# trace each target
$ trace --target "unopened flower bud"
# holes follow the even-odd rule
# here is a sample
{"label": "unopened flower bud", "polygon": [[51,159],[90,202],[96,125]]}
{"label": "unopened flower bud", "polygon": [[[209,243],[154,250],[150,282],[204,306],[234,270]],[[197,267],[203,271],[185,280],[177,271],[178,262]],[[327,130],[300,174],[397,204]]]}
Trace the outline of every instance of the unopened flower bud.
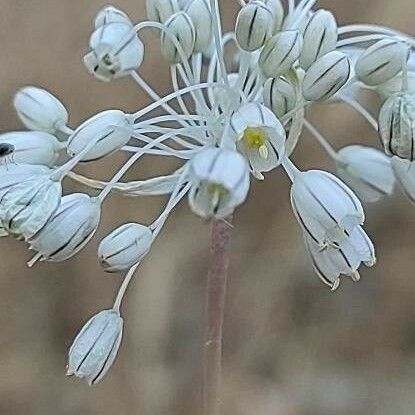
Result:
{"label": "unopened flower bud", "polygon": [[83,327],[76,337],[69,351],[67,370],[67,375],[85,379],[89,385],[98,383],[105,375],[112,365],[115,359],[122,340],[123,326],[123,320],[120,315],[119,311],[111,309],[102,311],[91,318]]}
{"label": "unopened flower bud", "polygon": [[66,109],[60,101],[50,93],[43,89],[31,86],[27,86],[19,90],[16,94],[14,100],[14,105],[18,115],[21,120],[26,127],[31,130],[47,132],[54,134],[67,124],[68,120],[68,114]]}
{"label": "unopened flower bud", "polygon": [[65,144],[58,141],[55,136],[44,132],[32,131],[24,131],[20,132],[11,132],[0,135],[0,143],[7,143],[13,145],[14,149],[12,156],[12,160],[16,163],[20,164],[41,164],[46,166],[53,167],[58,157],[61,150],[65,148]]}
{"label": "unopened flower bud", "polygon": [[146,4],[147,16],[150,21],[156,21],[160,23],[164,23],[175,13],[179,11],[179,6],[176,0],[146,0]]}
{"label": "unopened flower bud", "polygon": [[93,236],[99,224],[101,211],[101,204],[99,199],[91,197],[85,194],[75,193],[63,197],[60,206],[49,220],[47,224],[39,232],[29,239],[30,247],[41,255],[41,259],[53,262],[60,262],[70,258],[80,251],[89,241]]}
{"label": "unopened flower bud", "polygon": [[[176,64],[181,62],[185,57],[186,61],[191,56],[194,51],[195,41],[195,29],[191,19],[187,13],[183,12],[178,12],[173,15],[166,21],[165,25],[168,30],[167,34],[164,30],[161,36],[161,51],[164,59],[171,64]],[[182,56],[172,39],[172,35],[180,45],[184,56]]]}
{"label": "unopened flower bud", "polygon": [[297,100],[296,91],[294,86],[285,79],[280,77],[267,80],[264,85],[263,94],[264,103],[269,109],[270,108],[279,119],[295,108]]}
{"label": "unopened flower bud", "polygon": [[397,181],[404,194],[409,198],[412,203],[415,203],[415,162],[411,161],[395,156],[391,157],[391,164]]}
{"label": "unopened flower bud", "polygon": [[109,81],[115,78],[126,75],[140,66],[142,62],[144,53],[144,47],[141,41],[138,37],[133,26],[129,23],[123,22],[112,22],[98,27],[91,36],[90,41],[91,52],[84,57],[84,62],[89,72],[94,75],[97,79],[104,81]]}
{"label": "unopened flower bud", "polygon": [[303,81],[303,95],[306,100],[311,101],[323,101],[335,95],[346,83],[350,75],[351,67],[349,58],[341,52],[333,51],[323,56],[310,66],[305,75]]}
{"label": "unopened flower bud", "polygon": [[337,40],[338,36],[336,20],[332,13],[326,10],[320,9],[314,13],[309,19],[305,27],[303,34],[303,38],[304,42],[302,51],[299,60],[301,67],[306,70],[323,55],[336,49]]}
{"label": "unopened flower bud", "polygon": [[252,52],[262,47],[266,41],[272,34],[274,21],[274,17],[270,9],[261,1],[257,0],[253,0],[243,7],[239,12],[236,23],[235,33],[238,44],[242,50]]}
{"label": "unopened flower bud", "polygon": [[273,34],[274,34],[280,30],[281,30],[283,21],[284,19],[284,7],[281,1],[282,0],[263,0],[263,2],[271,11],[273,15]]}
{"label": "unopened flower bud", "polygon": [[95,29],[105,25],[109,23],[129,23],[132,27],[132,23],[128,15],[123,11],[113,6],[104,6],[98,13],[95,19]]}
{"label": "unopened flower bud", "polygon": [[259,59],[259,64],[265,76],[269,78],[276,78],[288,72],[292,66],[299,58],[302,47],[302,36],[298,31],[291,30],[279,32],[269,39],[262,50]]}
{"label": "unopened flower bud", "polygon": [[84,150],[92,141],[96,142],[95,146],[82,158],[82,161],[92,161],[103,157],[117,150],[126,144],[129,140],[133,131],[132,124],[132,119],[128,117],[125,113],[119,110],[106,110],[94,116],[79,126],[69,138],[67,145],[68,155],[75,156]]}
{"label": "unopened flower bud", "polygon": [[213,27],[212,16],[209,4],[207,0],[191,0],[187,5],[185,9],[186,14],[191,18],[195,32],[195,37],[194,52],[205,52],[210,46],[212,42],[213,36]]}
{"label": "unopened flower bud", "polygon": [[123,225],[116,229],[103,239],[100,244],[98,250],[98,257],[101,264],[104,268],[106,272],[118,272],[128,270],[134,265],[141,261],[150,249],[153,241],[153,235],[150,229],[146,226],[135,223],[129,223]]}
{"label": "unopened flower bud", "polygon": [[391,79],[402,70],[405,55],[408,54],[408,48],[402,41],[390,38],[379,41],[364,51],[362,55],[358,59],[355,68],[356,76],[363,82],[368,85],[372,86],[381,84]]}
{"label": "unopened flower bud", "polygon": [[403,93],[399,92],[386,100],[381,109],[379,117],[379,131],[385,150],[388,155],[395,155],[399,157],[413,161],[415,157],[415,95],[407,93]]}

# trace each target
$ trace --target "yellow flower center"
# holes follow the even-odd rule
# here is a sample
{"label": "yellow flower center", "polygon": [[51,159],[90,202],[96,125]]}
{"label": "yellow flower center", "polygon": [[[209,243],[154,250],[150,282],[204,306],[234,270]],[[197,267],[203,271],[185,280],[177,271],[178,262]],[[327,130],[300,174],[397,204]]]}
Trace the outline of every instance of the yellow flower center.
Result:
{"label": "yellow flower center", "polygon": [[262,158],[267,159],[268,157],[268,149],[266,144],[268,137],[266,132],[264,129],[257,127],[249,127],[244,130],[243,139],[249,148],[257,150]]}
{"label": "yellow flower center", "polygon": [[221,197],[225,196],[228,194],[228,190],[220,184],[212,182],[211,182],[207,184],[207,189],[209,193],[216,196],[220,198]]}

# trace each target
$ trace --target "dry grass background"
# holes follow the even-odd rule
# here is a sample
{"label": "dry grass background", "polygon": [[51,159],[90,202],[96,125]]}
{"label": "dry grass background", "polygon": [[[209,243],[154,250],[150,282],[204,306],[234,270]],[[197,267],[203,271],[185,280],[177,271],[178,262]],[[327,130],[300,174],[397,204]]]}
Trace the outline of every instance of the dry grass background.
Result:
{"label": "dry grass background", "polygon": [[[287,179],[279,170],[255,187],[248,202],[237,212],[225,328],[225,353],[224,415],[412,415],[415,408],[415,309],[414,250],[415,210],[400,194],[378,205],[368,207],[367,227],[378,247],[379,264],[373,270],[365,270],[359,285],[345,281],[338,293],[332,294],[318,281],[305,257],[300,233],[289,208]],[[147,259],[129,292],[123,310],[126,318],[124,342],[115,366],[103,383],[92,388],[64,376],[66,351],[76,332],[91,314],[110,305],[120,279],[103,274],[96,260],[96,240],[75,259],[63,264],[42,264],[29,271],[24,264],[30,255],[22,243],[4,239],[0,243],[0,414],[11,415],[133,415],[197,415],[200,394],[201,354],[208,226],[190,213],[184,203],[176,212]],[[128,79],[106,85],[93,80],[82,67],[81,58],[86,50],[93,16],[106,0],[0,0],[0,48],[2,59],[0,67],[0,127],[2,131],[21,128],[10,106],[14,90],[25,84],[38,84],[55,92],[70,109],[72,126],[99,110],[114,107],[133,111],[149,101]],[[414,33],[415,6],[413,0],[328,0],[320,4],[334,9],[341,22],[367,21],[386,24]],[[335,107],[322,112],[314,111],[313,117],[337,145],[360,142],[377,145],[376,137],[352,111]],[[160,199],[124,199],[114,196],[106,204],[99,238],[124,221],[152,219],[162,204]],[[150,33],[146,35],[146,62],[143,73],[161,91],[168,91],[166,66],[160,61],[157,39]],[[305,134],[295,155],[300,166],[332,168],[313,141]],[[109,177],[119,159],[114,157],[92,166],[83,166],[81,170],[97,177]],[[144,15],[143,0],[120,0],[116,3],[138,20]],[[131,177],[141,177],[153,171],[152,161],[145,161],[131,173]],[[221,0],[229,22],[235,11],[236,1]],[[77,188],[68,181],[67,191]]]}

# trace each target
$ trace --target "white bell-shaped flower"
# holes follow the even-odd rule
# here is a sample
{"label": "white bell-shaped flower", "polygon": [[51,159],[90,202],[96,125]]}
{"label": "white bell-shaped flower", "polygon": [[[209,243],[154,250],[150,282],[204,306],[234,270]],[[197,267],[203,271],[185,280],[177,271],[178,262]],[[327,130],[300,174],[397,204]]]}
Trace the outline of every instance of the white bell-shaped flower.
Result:
{"label": "white bell-shaped flower", "polygon": [[204,218],[224,218],[232,213],[234,209],[245,201],[248,193],[250,184],[249,169],[246,160],[237,152],[231,150],[216,148],[211,148],[202,151],[195,156],[191,162],[190,176],[193,184],[189,192],[189,204],[193,212]]}
{"label": "white bell-shaped flower", "polygon": [[111,6],[104,6],[97,14],[95,20],[94,25],[96,29],[107,24],[112,23],[126,23],[133,26],[131,20],[127,14],[123,11],[115,7],[110,5]]}
{"label": "white bell-shaped flower", "polygon": [[50,173],[46,174],[39,174],[33,175],[12,187],[4,194],[0,202],[0,218],[5,229],[11,234],[22,237],[27,240],[40,231],[46,224],[58,208],[61,200],[62,188],[60,181],[55,181],[50,178]]}
{"label": "white bell-shaped flower", "polygon": [[127,223],[114,230],[102,240],[98,248],[98,257],[101,264],[106,272],[119,272],[128,270],[143,259],[150,249],[153,241],[153,234],[149,227],[136,223]]}
{"label": "white bell-shaped flower", "polygon": [[91,318],[83,327],[76,337],[69,351],[68,357],[67,376],[75,376],[85,380],[90,385],[98,383],[105,375],[112,365],[115,359],[122,340],[123,326],[123,320],[120,315],[119,311],[111,309],[102,311]]}
{"label": "white bell-shaped flower", "polygon": [[393,191],[395,182],[395,178],[391,164],[391,159],[382,152],[374,148],[357,145],[352,145],[343,148],[338,152],[336,162],[338,175],[356,194],[362,200],[368,202],[374,202],[386,195],[390,195]]}
{"label": "white bell-shaped flower", "polygon": [[184,1],[179,7],[178,0],[146,0],[146,7],[148,20],[152,21],[156,21],[160,23],[165,23],[172,15],[180,10],[180,6],[185,7]]}
{"label": "white bell-shaped flower", "polygon": [[91,197],[85,194],[75,193],[63,197],[60,206],[46,224],[39,232],[29,239],[30,247],[41,255],[40,259],[55,262],[60,262],[70,258],[80,251],[90,240],[93,236],[99,224],[101,212],[101,204],[98,198]]}
{"label": "white bell-shaped flower", "polygon": [[358,270],[362,262],[369,267],[373,266],[376,262],[375,250],[371,240],[359,225],[352,230],[350,234],[338,247],[328,246],[321,248],[309,235],[305,235],[306,245],[312,261],[315,270],[320,279],[334,291],[339,287],[341,275],[350,276],[354,281],[358,281],[360,277]]}
{"label": "white bell-shaped flower", "polygon": [[269,171],[273,169],[279,165],[284,154],[285,148],[286,133],[283,126],[271,110],[263,105],[256,103],[250,103],[241,107],[238,111],[233,114],[230,123],[231,130],[235,135],[237,149],[247,157],[254,174]]}
{"label": "white bell-shaped flower", "polygon": [[363,224],[365,217],[361,203],[352,190],[332,174],[322,171],[314,170],[304,172],[300,172],[295,176],[291,191],[291,200],[293,209],[298,221],[304,230],[319,246],[324,247],[328,245],[338,246],[351,232],[355,227]]}
{"label": "white bell-shaped flower", "polygon": [[187,5],[184,10],[191,19],[193,23],[195,34],[194,52],[205,52],[210,46],[212,42],[213,38],[213,25],[212,16],[208,0],[191,0]]}
{"label": "white bell-shaped flower", "polygon": [[84,62],[89,72],[102,81],[109,81],[115,78],[121,77],[138,68],[142,63],[144,52],[144,47],[131,24],[123,22],[112,22],[98,27],[91,36],[90,41],[91,52],[84,57]]}
{"label": "white bell-shaped flower", "polygon": [[391,160],[391,164],[397,181],[400,187],[407,197],[415,204],[415,162],[411,162],[411,161],[394,156]]}
{"label": "white bell-shaped flower", "polygon": [[14,100],[14,106],[20,119],[27,128],[31,130],[47,132],[47,133],[54,134],[67,125],[68,119],[68,112],[62,103],[54,96],[46,90],[32,86],[28,86],[19,90],[16,94]]}
{"label": "white bell-shaped flower", "polygon": [[48,133],[35,131],[24,131],[20,132],[11,132],[0,135],[0,144],[4,143],[11,144],[14,148],[12,156],[12,162],[19,164],[38,164],[53,167],[59,156],[60,151],[66,147],[64,143],[59,142],[56,137]]}
{"label": "white bell-shaped flower", "polygon": [[97,114],[80,125],[70,137],[67,144],[67,151],[70,156],[76,156],[86,148],[91,142],[95,141],[96,143],[87,154],[83,156],[82,161],[91,161],[96,160],[114,152],[126,144],[129,140],[133,131],[133,119],[123,112],[119,110],[108,110]]}

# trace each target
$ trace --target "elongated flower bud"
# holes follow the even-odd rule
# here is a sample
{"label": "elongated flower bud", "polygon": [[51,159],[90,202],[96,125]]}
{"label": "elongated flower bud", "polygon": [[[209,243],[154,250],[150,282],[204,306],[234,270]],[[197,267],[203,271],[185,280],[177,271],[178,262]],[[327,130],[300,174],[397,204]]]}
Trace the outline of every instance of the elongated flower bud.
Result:
{"label": "elongated flower bud", "polygon": [[390,155],[395,155],[413,161],[415,156],[415,95],[407,93],[397,93],[389,98],[382,106],[379,116],[379,131],[386,153]]}
{"label": "elongated flower bud", "polygon": [[47,133],[41,132],[21,131],[23,132],[11,132],[0,135],[0,143],[7,143],[14,146],[13,159],[14,162],[20,164],[41,164],[46,166],[53,167],[58,157],[61,150],[65,148],[65,144],[60,142],[52,135]]}
{"label": "elongated flower bud", "polygon": [[92,317],[81,330],[76,337],[69,351],[67,370],[67,375],[85,379],[89,385],[98,383],[105,375],[112,365],[115,359],[122,340],[123,326],[123,320],[118,311],[114,310],[104,310]]}
{"label": "elongated flower bud", "polygon": [[211,12],[208,0],[191,0],[184,9],[186,13],[190,18],[193,24],[194,29],[195,33],[195,37],[194,52],[205,52],[210,46],[212,42],[213,36],[213,25]]}
{"label": "elongated flower bud", "polygon": [[116,229],[101,241],[98,250],[98,257],[101,264],[106,272],[121,272],[129,269],[134,265],[141,261],[150,249],[153,241],[153,235],[150,229],[146,226],[135,223],[128,223]]}
{"label": "elongated flower bud", "polygon": [[94,24],[96,29],[107,24],[112,23],[125,23],[130,24],[132,27],[133,25],[128,15],[123,11],[113,6],[105,6],[97,13]]}
{"label": "elongated flower bud", "polygon": [[336,162],[338,175],[356,194],[362,200],[368,202],[375,202],[386,195],[390,195],[394,190],[395,179],[391,164],[391,159],[382,152],[374,148],[366,147],[358,145],[353,145],[342,148],[338,153]]}
{"label": "elongated flower bud", "polygon": [[126,144],[129,140],[133,131],[132,124],[132,119],[128,117],[125,113],[119,110],[106,110],[94,116],[80,125],[70,137],[67,144],[67,150],[69,155],[74,156],[78,154],[93,141],[96,141],[96,145],[82,158],[82,161],[92,161],[103,157],[117,150]]}
{"label": "elongated flower bud", "polygon": [[134,28],[131,24],[124,22],[110,22],[97,28],[91,36],[90,41],[91,52],[84,57],[84,62],[89,72],[102,81],[109,81],[115,78],[121,77],[138,68],[142,63],[144,52],[144,47],[137,35]]}
{"label": "elongated flower bud", "polygon": [[259,59],[259,65],[266,77],[271,78],[276,78],[287,73],[293,65],[299,58],[303,43],[302,36],[298,31],[293,31],[283,31],[278,33],[269,39],[262,50]]}
{"label": "elongated flower bud", "polygon": [[146,0],[146,4],[147,16],[150,21],[156,21],[160,23],[164,23],[175,13],[179,11],[179,6],[176,0]]}
{"label": "elongated flower bud", "polygon": [[281,30],[283,21],[284,19],[284,7],[281,1],[282,0],[263,0],[264,4],[270,9],[273,15],[273,34],[274,34]]}
{"label": "elongated flower bud", "polygon": [[30,247],[41,254],[41,259],[53,262],[60,262],[70,258],[80,251],[89,241],[93,236],[98,226],[100,220],[101,208],[100,200],[81,193],[75,193],[63,197],[60,206],[49,220],[47,224],[39,232],[29,239]]}
{"label": "elongated flower bud", "polygon": [[384,39],[379,41],[364,51],[362,55],[358,59],[355,66],[356,76],[364,83],[372,86],[381,84],[391,79],[401,71],[402,69],[405,54],[407,54],[408,48],[402,41],[395,39]]}
{"label": "elongated flower bud", "polygon": [[311,101],[320,101],[327,100],[338,92],[346,83],[349,78],[351,69],[349,58],[341,52],[333,51],[320,58],[313,64],[309,68],[304,77],[303,84],[303,95],[306,100]]}
{"label": "elongated flower bud", "polygon": [[253,0],[241,9],[238,15],[236,23],[235,33],[238,44],[242,50],[252,52],[262,47],[266,41],[272,34],[274,22],[274,17],[270,9],[261,1]]}
{"label": "elongated flower bud", "polygon": [[263,90],[263,95],[264,103],[279,119],[295,108],[297,100],[296,91],[293,85],[283,78],[272,78],[274,79],[269,79],[265,82]]}
{"label": "elongated flower bud", "polygon": [[14,106],[20,119],[29,130],[41,131],[54,134],[67,124],[68,120],[68,114],[66,109],[59,100],[46,90],[36,87],[28,86],[19,90],[16,94],[14,100]]}
{"label": "elongated flower bud", "polygon": [[244,158],[238,152],[217,148],[211,148],[198,153],[191,162],[191,177],[193,184],[189,192],[189,205],[193,212],[201,217],[208,218],[214,217],[219,218],[224,218],[232,213],[236,207],[240,205],[246,198],[249,188],[250,183],[248,166]]}
{"label": "elongated flower bud", "polygon": [[303,33],[303,48],[299,60],[301,67],[306,70],[322,56],[336,49],[337,40],[338,36],[336,20],[332,13],[326,10],[320,9],[313,14],[309,19]]}
{"label": "elongated flower bud", "polygon": [[[186,59],[190,58],[194,51],[196,37],[195,33],[195,29],[191,19],[187,13],[183,12],[179,12],[171,16],[164,25],[169,29],[169,32],[179,43]],[[177,47],[175,45],[170,36],[163,31],[161,37],[161,51],[164,58],[171,64],[176,64],[181,62],[182,58]]]}

